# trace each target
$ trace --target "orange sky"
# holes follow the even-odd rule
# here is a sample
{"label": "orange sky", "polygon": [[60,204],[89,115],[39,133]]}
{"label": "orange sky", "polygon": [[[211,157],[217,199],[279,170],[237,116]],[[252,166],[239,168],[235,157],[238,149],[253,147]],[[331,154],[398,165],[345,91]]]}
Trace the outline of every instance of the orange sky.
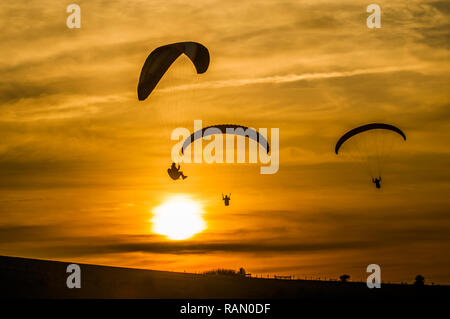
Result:
{"label": "orange sky", "polygon": [[[67,1],[40,1],[0,3],[0,130],[3,137],[0,142],[0,254],[177,271],[200,271],[220,267],[237,269],[241,267],[254,274],[294,274],[298,276],[335,277],[347,272],[356,280],[366,277],[365,268],[372,263],[381,265],[383,281],[411,281],[420,272],[429,282],[450,283],[450,220],[449,81],[449,4],[443,1],[377,1],[382,9],[382,29],[369,30],[366,26],[366,1],[149,1],[77,1],[82,11],[82,28],[74,31],[65,26]],[[180,125],[192,129],[194,119],[202,119],[205,125],[228,123],[280,129],[280,169],[276,175],[259,175],[259,165],[185,165],[188,180],[173,182],[166,176],[172,144],[167,140],[172,129]],[[392,123],[402,128],[409,137],[392,159],[381,190],[377,191],[362,170],[332,153],[336,141],[347,129],[374,121]],[[205,74],[196,77],[185,60],[178,61],[148,100],[139,102],[135,93],[140,70],[150,51],[163,44],[187,40],[203,43],[211,52],[211,66]],[[177,193],[186,195],[203,204],[207,229],[189,240],[171,241],[151,232],[152,209]],[[233,191],[232,206],[224,207],[219,194]]]}

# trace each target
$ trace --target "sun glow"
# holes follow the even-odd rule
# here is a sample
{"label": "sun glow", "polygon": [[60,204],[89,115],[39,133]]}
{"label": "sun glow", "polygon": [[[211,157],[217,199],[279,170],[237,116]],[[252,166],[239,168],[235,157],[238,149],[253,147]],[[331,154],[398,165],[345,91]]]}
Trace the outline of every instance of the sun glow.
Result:
{"label": "sun glow", "polygon": [[154,217],[150,220],[153,223],[152,232],[167,236],[168,239],[175,240],[181,240],[189,238],[202,231],[206,228],[206,224],[202,217],[203,211],[200,205],[196,202],[184,196],[177,196],[171,198],[161,205],[153,209]]}

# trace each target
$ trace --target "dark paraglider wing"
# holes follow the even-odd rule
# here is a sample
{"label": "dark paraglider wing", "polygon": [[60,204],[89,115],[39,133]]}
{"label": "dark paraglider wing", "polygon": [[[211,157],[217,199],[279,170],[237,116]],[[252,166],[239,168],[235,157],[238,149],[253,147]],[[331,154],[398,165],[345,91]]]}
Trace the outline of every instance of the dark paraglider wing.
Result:
{"label": "dark paraglider wing", "polygon": [[381,123],[370,123],[372,124],[367,124],[353,129],[344,134],[338,141],[336,144],[335,149],[335,153],[338,154],[340,147],[349,139],[354,136],[363,132],[371,130],[380,129],[389,130],[397,133],[402,136],[405,141],[406,139],[406,135],[397,127],[392,125]]}
{"label": "dark paraglider wing", "polygon": [[220,124],[222,125],[217,125],[206,127],[201,130],[195,132],[188,137],[184,142],[182,148],[182,152],[184,155],[184,150],[193,142],[198,139],[207,136],[218,134],[232,134],[247,137],[254,140],[263,146],[268,154],[270,150],[270,147],[265,137],[258,132],[251,128],[244,126],[232,124]]}
{"label": "dark paraglider wing", "polygon": [[210,58],[208,49],[200,43],[192,42],[180,42],[159,47],[150,53],[145,62],[142,68],[138,85],[138,100],[145,100],[151,93],[165,73],[177,58],[182,54],[187,55],[194,65],[198,74],[204,73],[208,69]]}
{"label": "dark paraglider wing", "polygon": [[184,49],[183,53],[187,55],[193,63],[195,67],[198,74],[201,74],[206,72],[209,66],[210,61],[210,57],[208,49],[200,43],[192,42],[183,42]]}

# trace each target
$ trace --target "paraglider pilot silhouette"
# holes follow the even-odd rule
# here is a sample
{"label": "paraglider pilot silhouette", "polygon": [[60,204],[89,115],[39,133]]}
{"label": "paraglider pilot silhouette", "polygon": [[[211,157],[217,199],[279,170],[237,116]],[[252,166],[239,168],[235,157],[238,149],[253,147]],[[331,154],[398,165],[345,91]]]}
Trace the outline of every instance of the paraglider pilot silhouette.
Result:
{"label": "paraglider pilot silhouette", "polygon": [[188,177],[184,175],[182,171],[180,171],[180,164],[178,164],[178,168],[174,162],[173,162],[171,166],[168,170],[168,173],[170,177],[174,180],[178,180],[181,176],[183,180],[186,178]]}
{"label": "paraglider pilot silhouette", "polygon": [[230,195],[225,195],[225,197],[222,193],[222,198],[224,201],[225,206],[229,206],[229,203],[231,199],[231,192]]}
{"label": "paraglider pilot silhouette", "polygon": [[372,178],[372,182],[375,184],[376,188],[379,188],[377,189],[381,188],[381,187],[380,183],[382,179],[381,180],[381,176],[377,177],[379,178]]}

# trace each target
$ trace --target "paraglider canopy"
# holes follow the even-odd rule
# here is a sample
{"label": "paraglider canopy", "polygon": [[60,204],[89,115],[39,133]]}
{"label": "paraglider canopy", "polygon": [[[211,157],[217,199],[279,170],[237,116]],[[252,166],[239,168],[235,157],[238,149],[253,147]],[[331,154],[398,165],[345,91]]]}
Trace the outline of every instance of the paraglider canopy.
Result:
{"label": "paraglider canopy", "polygon": [[345,142],[352,137],[358,134],[369,130],[380,129],[390,130],[397,133],[402,136],[405,141],[406,139],[406,135],[398,128],[392,125],[381,123],[370,123],[372,124],[368,124],[360,126],[351,130],[346,133],[340,138],[336,144],[335,149],[335,153],[338,154],[340,148],[344,142]]}
{"label": "paraglider canopy", "polygon": [[372,182],[376,184],[377,188],[380,188],[381,177],[392,151],[399,141],[406,140],[406,136],[403,131],[393,125],[382,123],[372,123],[363,125],[350,130],[340,137],[334,148],[335,153],[341,156],[347,157],[351,160],[362,164],[362,166],[372,178]]}
{"label": "paraglider canopy", "polygon": [[268,142],[265,137],[255,130],[251,128],[245,126],[232,124],[222,124],[220,125],[209,126],[195,132],[188,137],[184,142],[182,148],[182,154],[184,154],[184,150],[193,142],[198,139],[207,136],[218,134],[232,134],[236,135],[245,136],[257,142],[269,153],[270,149]]}
{"label": "paraglider canopy", "polygon": [[144,100],[149,96],[163,76],[176,59],[182,54],[185,54],[191,60],[195,67],[198,74],[206,72],[210,62],[210,57],[208,49],[200,43],[194,42],[180,42],[159,47],[152,51],[145,61],[141,71],[137,91],[139,100]]}

